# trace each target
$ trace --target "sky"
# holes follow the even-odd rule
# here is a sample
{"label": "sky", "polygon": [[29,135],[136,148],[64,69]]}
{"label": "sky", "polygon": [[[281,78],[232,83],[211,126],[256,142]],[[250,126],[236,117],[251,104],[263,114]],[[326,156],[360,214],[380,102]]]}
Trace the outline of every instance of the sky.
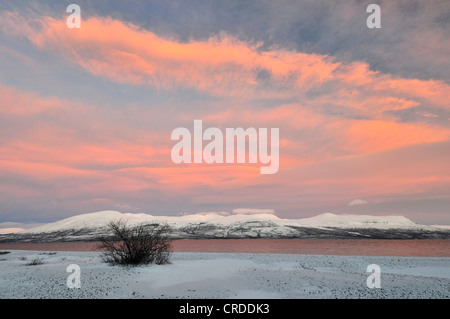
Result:
{"label": "sky", "polygon": [[[107,210],[165,215],[204,212],[270,210],[282,218],[303,218],[325,213],[346,214],[401,215],[423,224],[450,224],[450,13],[450,1],[277,0],[107,1],[15,1],[0,1],[0,223],[38,223],[51,222],[79,214]],[[202,120],[203,128],[279,128],[279,170],[274,174],[261,174],[259,163],[174,163],[171,158],[173,130],[181,126],[193,132],[194,120]],[[380,4],[381,28],[368,28],[366,7],[371,3]],[[66,7],[75,2],[81,9],[81,28],[68,28]]]}

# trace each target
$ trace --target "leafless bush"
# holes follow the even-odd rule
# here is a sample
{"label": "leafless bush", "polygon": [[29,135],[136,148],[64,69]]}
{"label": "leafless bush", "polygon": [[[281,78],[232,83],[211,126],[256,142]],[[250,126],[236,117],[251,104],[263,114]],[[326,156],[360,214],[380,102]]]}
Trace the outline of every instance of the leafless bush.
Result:
{"label": "leafless bush", "polygon": [[31,266],[40,265],[44,264],[44,262],[42,258],[34,258],[34,259],[30,261],[27,264],[26,262],[26,266]]}
{"label": "leafless bush", "polygon": [[120,220],[108,223],[108,229],[111,233],[111,236],[103,236],[98,239],[100,243],[97,248],[104,251],[102,257],[104,262],[114,265],[137,265],[154,263],[155,264],[165,264],[170,263],[170,259],[172,244],[168,236],[170,228],[167,224],[153,224],[151,225],[141,224],[134,226],[128,226],[126,221]]}

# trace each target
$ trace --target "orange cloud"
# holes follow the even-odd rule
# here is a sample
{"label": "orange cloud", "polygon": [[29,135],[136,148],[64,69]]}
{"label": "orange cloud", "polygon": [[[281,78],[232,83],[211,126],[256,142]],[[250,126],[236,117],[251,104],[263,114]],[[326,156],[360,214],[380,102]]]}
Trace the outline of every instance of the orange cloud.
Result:
{"label": "orange cloud", "polygon": [[41,49],[60,54],[70,61],[79,65],[93,74],[120,83],[151,86],[164,89],[173,89],[179,87],[193,88],[214,95],[261,98],[300,98],[301,102],[308,103],[309,98],[304,94],[312,88],[320,88],[324,84],[328,85],[316,99],[322,103],[338,104],[366,112],[370,116],[380,117],[382,112],[411,108],[425,103],[449,109],[448,99],[450,88],[447,84],[432,80],[403,79],[371,70],[368,64],[361,62],[341,63],[326,55],[308,54],[276,48],[266,51],[260,50],[260,44],[244,42],[230,36],[217,36],[201,41],[192,40],[185,42],[160,37],[149,31],[141,29],[135,25],[110,18],[95,17],[84,20],[82,29],[68,29],[64,20],[47,17],[31,19],[34,25],[41,25],[38,29],[31,27],[30,17],[26,18],[17,12],[3,12],[0,16],[2,27],[5,33],[24,36]]}
{"label": "orange cloud", "polygon": [[135,177],[141,179],[155,180],[163,188],[187,189],[200,186],[211,187],[222,187],[229,184],[241,183],[246,180],[260,176],[260,169],[256,166],[234,165],[218,165],[214,166],[206,165],[184,165],[182,166],[156,167],[147,167],[125,168],[119,171]]}
{"label": "orange cloud", "polygon": [[402,147],[414,144],[430,143],[446,141],[450,138],[450,130],[442,128],[428,126],[421,124],[400,123],[385,121],[353,121],[345,131],[343,143],[355,153],[373,153]]}
{"label": "orange cloud", "polygon": [[228,36],[213,37],[206,41],[191,41],[184,43],[161,38],[151,32],[140,29],[133,25],[109,18],[91,18],[83,21],[82,29],[68,29],[64,19],[42,18],[37,21],[42,27],[39,31],[28,27],[21,30],[13,26],[20,22],[26,25],[30,23],[18,13],[7,12],[0,17],[6,33],[23,35],[40,48],[60,53],[69,60],[80,65],[95,75],[105,77],[113,81],[141,85],[151,85],[159,88],[170,89],[178,86],[194,88],[216,94],[247,94],[250,87],[254,89],[263,84],[258,78],[260,72],[266,72],[271,82],[283,86],[288,85],[297,89],[311,87],[331,79],[335,70],[339,66],[326,56],[298,53],[279,49],[260,53],[257,44],[249,44]]}
{"label": "orange cloud", "polygon": [[[261,50],[258,44],[250,44],[228,36],[214,37],[207,40],[182,42],[175,39],[165,39],[131,24],[108,18],[91,18],[84,21],[81,29],[67,29],[64,19],[38,18],[39,29],[34,29],[18,13],[0,13],[0,24],[3,32],[26,37],[39,48],[60,55],[94,75],[120,83],[151,86],[169,90],[181,87],[193,88],[204,93],[229,97],[218,112],[215,108],[200,113],[206,126],[233,127],[236,122],[247,127],[280,127],[280,174],[273,177],[261,176],[258,166],[234,165],[176,166],[170,160],[170,129],[165,133],[149,127],[134,128],[132,124],[136,117],[152,119],[156,123],[164,110],[149,111],[140,109],[134,115],[128,114],[129,104],[120,111],[110,110],[106,116],[99,106],[89,106],[0,86],[0,114],[3,118],[24,120],[31,118],[23,132],[9,131],[11,137],[0,144],[0,158],[3,172],[22,174],[41,181],[60,178],[91,179],[89,185],[79,183],[77,187],[88,193],[91,189],[133,191],[155,188],[188,192],[191,187],[239,188],[244,185],[269,185],[276,179],[279,184],[293,186],[277,196],[296,196],[298,184],[319,194],[328,188],[340,194],[346,187],[356,191],[365,184],[367,193],[380,192],[388,180],[377,176],[341,176],[335,179],[329,178],[318,172],[308,179],[292,180],[292,175],[282,173],[302,166],[307,170],[321,162],[326,164],[336,159],[388,151],[414,145],[444,141],[450,139],[450,130],[438,125],[402,122],[388,112],[415,108],[425,105],[448,108],[449,85],[433,80],[402,79],[370,70],[369,66],[363,62],[340,63],[328,56],[295,52],[282,49]],[[440,182],[439,177],[409,177],[388,181],[392,186],[389,190],[412,183],[426,185]],[[256,101],[267,99],[290,100],[263,109]],[[194,119],[181,105],[178,116],[191,124]],[[170,116],[166,115],[167,125],[173,129]],[[238,101],[236,105],[224,104]]]}
{"label": "orange cloud", "polygon": [[428,101],[439,107],[450,109],[450,105],[448,102],[448,98],[450,95],[450,86],[442,82],[431,80],[426,81],[415,79],[388,78],[386,81],[378,83],[378,86],[373,89],[378,90],[393,90],[393,91],[406,96],[410,96]]}
{"label": "orange cloud", "polygon": [[0,85],[0,114],[4,116],[8,115],[21,116],[28,116],[45,112],[59,110],[64,108],[64,104],[56,98],[51,98],[43,99],[36,93],[20,91],[14,88]]}
{"label": "orange cloud", "polygon": [[426,99],[433,103],[442,107],[449,108],[448,99],[450,92],[450,86],[442,82],[431,79],[426,81],[417,79],[406,79],[393,76],[389,74],[383,74],[379,72],[371,71],[368,64],[361,62],[354,62],[347,64],[342,64],[338,67],[340,72],[335,73],[337,78],[352,88],[357,88],[360,90],[365,90],[369,89],[375,93],[383,92],[393,94],[398,94],[404,97],[415,98],[421,98]]}

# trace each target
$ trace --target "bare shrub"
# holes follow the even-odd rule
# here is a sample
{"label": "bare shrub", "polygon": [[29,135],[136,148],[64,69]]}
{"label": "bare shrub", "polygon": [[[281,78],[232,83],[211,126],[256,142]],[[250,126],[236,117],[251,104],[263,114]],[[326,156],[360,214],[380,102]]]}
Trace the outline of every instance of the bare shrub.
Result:
{"label": "bare shrub", "polygon": [[30,261],[27,264],[26,262],[26,266],[31,266],[40,265],[44,264],[44,262],[42,258],[34,258],[34,259]]}
{"label": "bare shrub", "polygon": [[125,220],[111,221],[107,227],[112,236],[103,236],[98,239],[100,243],[97,248],[104,251],[102,257],[104,262],[114,265],[128,265],[157,264],[165,264],[170,263],[172,244],[168,236],[171,228],[165,224],[141,224],[134,226],[128,226]]}

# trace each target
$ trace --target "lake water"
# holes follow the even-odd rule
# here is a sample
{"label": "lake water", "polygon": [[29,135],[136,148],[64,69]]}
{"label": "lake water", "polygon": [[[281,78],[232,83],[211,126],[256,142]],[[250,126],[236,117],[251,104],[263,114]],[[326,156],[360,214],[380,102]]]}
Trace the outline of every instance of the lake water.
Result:
{"label": "lake water", "polygon": [[[206,240],[177,240],[173,241],[173,252],[180,252],[250,253],[310,254],[317,255],[350,255],[373,256],[405,256],[428,257],[450,257],[450,239],[438,240],[393,240],[371,239],[347,239],[343,240],[321,239],[210,239]],[[97,243],[93,242],[59,242],[57,243],[20,243],[0,244],[0,250],[12,249],[25,250],[54,251],[95,251]]]}

